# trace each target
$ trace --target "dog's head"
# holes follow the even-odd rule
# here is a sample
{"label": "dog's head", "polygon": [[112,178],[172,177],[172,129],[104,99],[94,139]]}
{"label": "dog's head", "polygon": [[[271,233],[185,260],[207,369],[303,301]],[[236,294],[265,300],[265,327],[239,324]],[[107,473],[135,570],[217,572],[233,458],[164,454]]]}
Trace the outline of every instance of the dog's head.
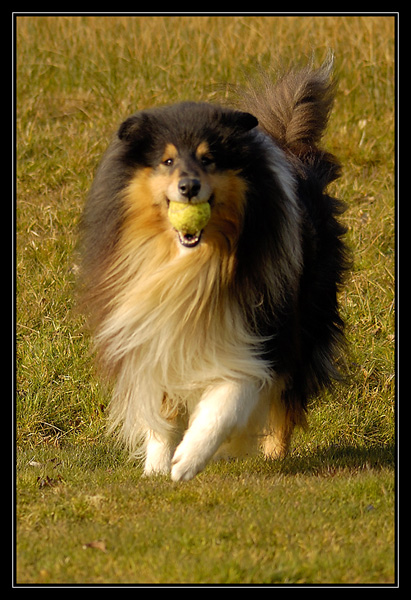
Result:
{"label": "dog's head", "polygon": [[[143,178],[152,203],[161,211],[165,219],[169,202],[197,204],[210,202],[212,218],[206,228],[208,232],[223,228],[222,216],[239,210],[239,194],[244,192],[245,184],[241,174],[245,161],[249,160],[245,137],[250,130],[257,126],[258,120],[251,114],[202,103],[186,102],[167,107],[142,111],[128,118],[120,127],[118,135],[125,148],[125,159],[133,170],[132,178]],[[192,248],[200,242],[202,231],[195,235],[187,234],[176,237],[181,245]]]}

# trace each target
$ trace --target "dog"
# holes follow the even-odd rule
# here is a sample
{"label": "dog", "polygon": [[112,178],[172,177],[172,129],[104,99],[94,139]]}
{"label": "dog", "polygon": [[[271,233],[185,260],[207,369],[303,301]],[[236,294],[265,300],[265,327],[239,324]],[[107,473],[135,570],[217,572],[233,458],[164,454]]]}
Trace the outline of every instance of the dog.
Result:
{"label": "dog", "polygon": [[[232,107],[201,102],[183,102],[139,111],[122,122],[98,169],[82,216],[82,292],[94,338],[99,364],[114,386],[110,406],[110,430],[116,430],[134,457],[144,459],[144,474],[170,473],[173,481],[190,480],[214,457],[239,456],[261,451],[269,458],[284,457],[294,428],[306,425],[307,400],[338,377],[337,365],[344,339],[344,326],[336,299],[348,264],[343,227],[338,218],[344,205],[326,193],[327,186],[340,176],[341,166],[335,157],[320,147],[336,92],[331,61],[326,61],[319,69],[308,66],[286,72],[274,82],[269,74],[236,90],[236,102]],[[170,202],[192,205],[209,202],[210,219],[200,232],[186,234],[173,228],[168,213]]]}

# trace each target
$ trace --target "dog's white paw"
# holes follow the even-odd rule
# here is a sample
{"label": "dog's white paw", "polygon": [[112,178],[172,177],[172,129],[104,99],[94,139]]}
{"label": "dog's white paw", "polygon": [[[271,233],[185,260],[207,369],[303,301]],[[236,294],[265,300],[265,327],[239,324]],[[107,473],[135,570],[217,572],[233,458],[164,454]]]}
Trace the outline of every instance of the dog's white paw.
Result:
{"label": "dog's white paw", "polygon": [[150,476],[158,474],[168,474],[170,471],[170,461],[161,463],[157,463],[153,464],[152,462],[149,463],[145,462],[143,476],[147,477]]}
{"label": "dog's white paw", "polygon": [[184,444],[181,444],[182,447],[178,447],[171,462],[171,479],[174,481],[188,481],[195,477],[204,467],[207,461],[201,460],[201,457],[198,456],[184,450]]}

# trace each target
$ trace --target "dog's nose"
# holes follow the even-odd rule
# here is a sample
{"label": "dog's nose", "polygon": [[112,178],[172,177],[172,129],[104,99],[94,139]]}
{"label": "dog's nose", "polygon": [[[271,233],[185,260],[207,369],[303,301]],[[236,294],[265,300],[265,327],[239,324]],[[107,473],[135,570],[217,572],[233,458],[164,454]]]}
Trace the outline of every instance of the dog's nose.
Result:
{"label": "dog's nose", "polygon": [[195,178],[184,177],[179,180],[178,188],[181,195],[189,199],[196,196],[200,192],[201,184],[199,180]]}

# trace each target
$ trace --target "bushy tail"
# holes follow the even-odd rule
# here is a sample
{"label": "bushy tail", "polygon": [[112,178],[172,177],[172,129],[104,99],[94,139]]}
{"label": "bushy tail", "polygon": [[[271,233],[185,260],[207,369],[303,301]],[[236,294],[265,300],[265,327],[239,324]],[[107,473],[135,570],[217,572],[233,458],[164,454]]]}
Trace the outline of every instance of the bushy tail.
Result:
{"label": "bushy tail", "polygon": [[251,113],[258,118],[260,127],[280,144],[298,155],[300,147],[317,146],[325,130],[333,103],[335,92],[335,82],[332,77],[333,58],[331,54],[319,69],[313,69],[310,65],[297,70],[292,69],[282,75],[274,82],[269,74],[262,73],[256,81],[250,81],[246,87],[235,89],[239,99],[239,107]]}

